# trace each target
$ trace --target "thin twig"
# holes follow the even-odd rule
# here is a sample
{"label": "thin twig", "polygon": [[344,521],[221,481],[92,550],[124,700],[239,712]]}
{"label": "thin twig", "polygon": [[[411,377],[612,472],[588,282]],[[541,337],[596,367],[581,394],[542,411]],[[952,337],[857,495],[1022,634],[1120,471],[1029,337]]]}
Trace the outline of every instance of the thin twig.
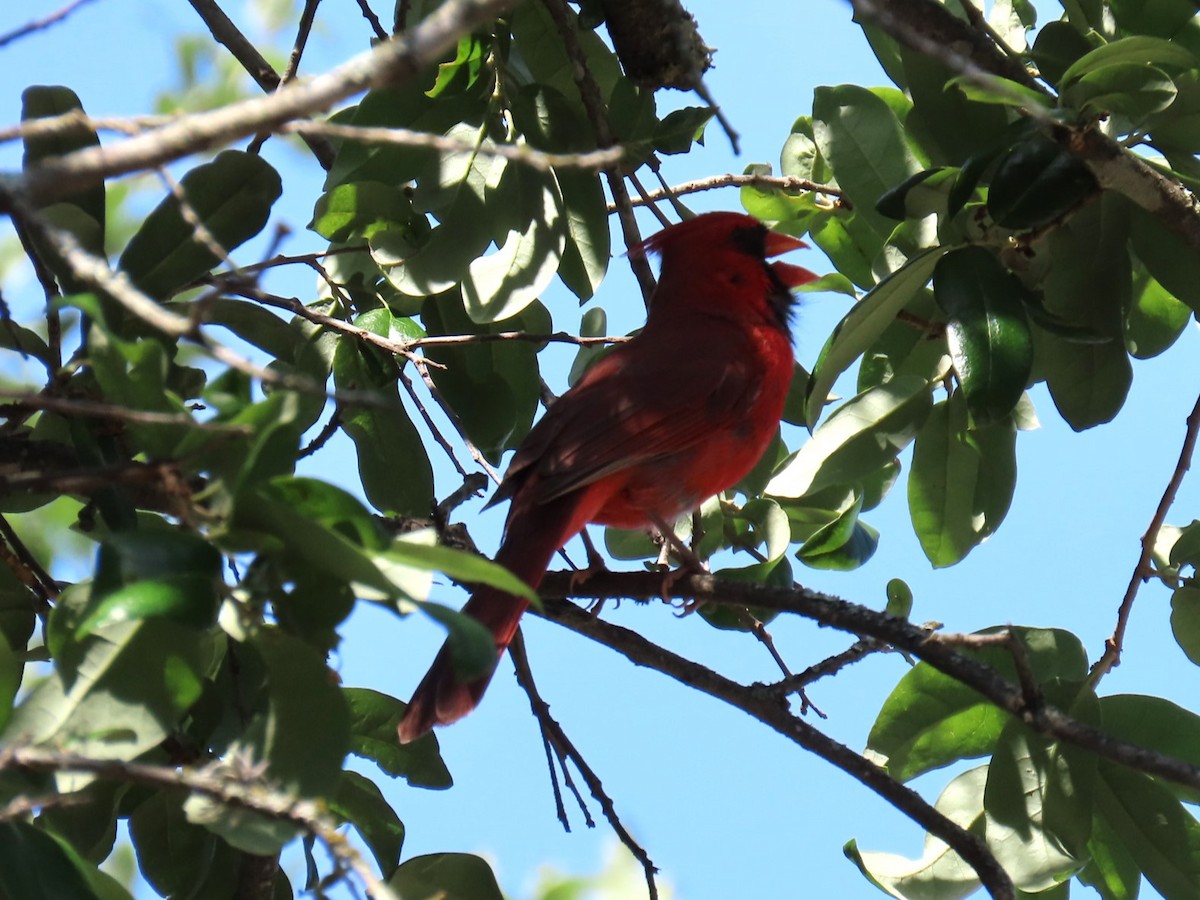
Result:
{"label": "thin twig", "polygon": [[460,476],[466,479],[469,474],[458,459],[450,442],[446,439],[417,394],[413,383],[401,366],[397,366],[395,371],[399,382],[404,386],[406,392],[431,433],[434,439],[443,450]]}
{"label": "thin twig", "polygon": [[35,593],[37,600],[35,611],[39,616],[45,616],[50,610],[51,603],[58,598],[59,589],[57,584],[24,543],[4,515],[0,514],[0,538],[11,551],[11,556],[6,553],[6,561],[15,575]]}
{"label": "thin twig", "polygon": [[1115,630],[1105,643],[1105,650],[1090,671],[1088,680],[1093,686],[1109,671],[1120,663],[1125,635],[1134,602],[1141,584],[1153,577],[1152,558],[1159,534],[1184,478],[1191,465],[1200,431],[1200,396],[1186,420],[1185,436],[1176,465],[1141,542],[1141,552],[1118,610]]}
{"label": "thin twig", "polygon": [[[279,81],[278,89],[283,87],[295,79],[298,71],[300,62],[315,19],[316,10],[321,0],[305,0],[298,25],[296,36],[286,69]],[[269,130],[258,133],[247,148],[250,153],[258,154],[266,140],[271,136]]]}
{"label": "thin twig", "polygon": [[[554,21],[565,51],[572,64],[572,75],[595,133],[597,145],[601,148],[613,147],[618,143],[610,123],[606,106],[598,85],[590,71],[576,34],[573,17],[564,0],[542,0]],[[604,170],[609,189],[615,205],[627,249],[639,245],[641,238],[628,193],[619,169],[615,165]],[[655,287],[655,280],[648,261],[643,255],[631,254],[629,260],[645,301],[647,305]]]}
{"label": "thin twig", "polygon": [[24,25],[0,36],[0,49],[4,46],[37,31],[43,30],[62,21],[90,0],[73,0],[62,8],[39,19],[32,20]]}
{"label": "thin twig", "polygon": [[[261,89],[267,93],[274,93],[284,81],[257,49],[241,32],[214,0],[188,0],[217,41],[226,47]],[[301,136],[323,169],[330,170],[337,152],[329,141],[319,135]]]}
{"label": "thin twig", "polygon": [[[585,760],[560,725],[550,713],[549,705],[543,700],[537,690],[523,645],[523,638],[519,630],[511,648],[518,683],[526,693],[545,740],[551,744],[559,755],[575,765],[592,795],[600,805],[602,812],[621,842],[642,865],[648,889],[650,900],[657,900],[658,893],[655,875],[658,870],[647,853],[626,829],[616,811],[615,806],[598,776]],[[563,761],[563,773],[568,774]],[[588,811],[583,806],[585,817]]]}
{"label": "thin twig", "polygon": [[[790,176],[773,176],[749,174],[734,174],[730,173],[687,182],[667,188],[651,191],[638,200],[632,201],[634,206],[641,206],[655,203],[663,199],[725,187],[736,186],[750,186],[793,191],[806,191],[838,197],[844,207],[848,205],[840,188]],[[615,207],[610,203],[607,210],[611,213],[615,211]]]}
{"label": "thin twig", "polygon": [[555,153],[538,150],[526,144],[501,144],[488,141],[483,143],[469,142],[442,135],[402,128],[361,126],[326,122],[290,122],[279,126],[277,130],[282,133],[319,134],[351,141],[374,144],[387,144],[431,149],[446,153],[474,153],[486,157],[498,157],[524,164],[539,171],[547,172],[557,168],[601,169],[618,164],[624,156],[624,147],[617,146],[581,153]]}
{"label": "thin twig", "polygon": [[135,424],[164,425],[179,425],[200,431],[221,432],[235,434],[252,434],[252,426],[217,422],[200,422],[184,413],[171,413],[136,409],[90,400],[61,397],[45,394],[31,394],[15,391],[0,389],[0,398],[11,402],[0,403],[0,417],[19,415],[24,411],[35,410],[47,410],[71,416],[84,416],[129,422]]}
{"label": "thin twig", "polygon": [[360,9],[371,27],[376,39],[380,41],[387,40],[389,36],[388,32],[382,27],[382,24],[371,8],[367,0],[357,0]]}

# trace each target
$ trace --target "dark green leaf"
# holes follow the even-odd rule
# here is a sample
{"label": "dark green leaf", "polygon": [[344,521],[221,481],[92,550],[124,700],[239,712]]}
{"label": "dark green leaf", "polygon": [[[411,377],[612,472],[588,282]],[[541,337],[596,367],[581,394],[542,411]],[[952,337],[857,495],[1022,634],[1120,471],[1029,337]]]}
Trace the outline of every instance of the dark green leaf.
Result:
{"label": "dark green leaf", "polygon": [[208,830],[187,820],[183,810],[185,794],[160,791],[151,794],[135,808],[129,818],[129,829],[141,874],[162,896],[196,898],[200,900],[221,900],[235,895],[241,854]]}
{"label": "dark green leaf", "polygon": [[1185,585],[1176,589],[1172,594],[1170,619],[1172,631],[1176,641],[1187,656],[1194,663],[1200,666],[1200,588]]}
{"label": "dark green leaf", "polygon": [[385,879],[390,877],[398,866],[405,833],[404,826],[377,786],[367,778],[353,771],[343,771],[336,793],[330,801],[330,810],[342,820],[352,824],[369,847],[376,860]]}
{"label": "dark green leaf", "polygon": [[654,133],[654,148],[664,154],[678,154],[688,152],[693,143],[703,144],[704,131],[707,124],[715,114],[715,109],[708,107],[685,107],[671,112],[658,123]]}
{"label": "dark green leaf", "polygon": [[583,302],[592,297],[602,281],[607,270],[611,253],[607,210],[603,188],[596,174],[588,171],[564,169],[556,173],[562,197],[567,233],[557,273],[566,286]]}
{"label": "dark green leaf", "polygon": [[130,786],[116,781],[96,780],[72,794],[70,803],[43,808],[37,819],[37,825],[71,846],[80,857],[96,865],[102,863],[112,851],[116,837],[119,805]]}
{"label": "dark green leaf", "polygon": [[[339,390],[370,393],[375,403],[343,409],[341,420],[343,428],[354,443],[364,492],[373,506],[386,514],[427,516],[434,505],[432,468],[421,436],[400,399],[395,362],[347,336],[338,341],[333,370],[335,384]],[[389,310],[382,308],[359,315],[356,325],[389,338],[393,317]]]}
{"label": "dark green leaf", "polygon": [[65,848],[47,833],[24,822],[0,822],[0,892],[9,898],[24,900],[98,900],[97,896],[80,870],[74,863]]}
{"label": "dark green leaf", "polygon": [[1042,77],[1052,84],[1059,84],[1064,73],[1081,57],[1092,50],[1093,46],[1081,32],[1066,21],[1051,21],[1041,28],[1033,45],[1032,54]]}
{"label": "dark green leaf", "polygon": [[928,149],[935,162],[940,164],[959,165],[983,143],[995,139],[1007,127],[1007,115],[1003,108],[978,101],[979,96],[952,88],[955,72],[943,62],[929,55],[904,48],[901,52],[909,93],[913,101],[913,110],[903,122],[908,133],[920,140],[922,146]]}
{"label": "dark green leaf", "polygon": [[[449,404],[460,417],[469,438],[495,464],[504,450],[515,447],[528,431],[538,406],[540,381],[535,344],[522,341],[508,341],[428,347],[425,355],[447,368],[431,370],[431,376]],[[422,319],[430,335],[473,334],[520,330],[536,333],[547,333],[552,330],[549,314],[540,304],[534,304],[515,319],[484,326],[474,324],[467,315],[457,291],[426,300],[421,312]]]}
{"label": "dark green leaf", "polygon": [[1173,81],[1165,72],[1143,62],[1110,64],[1090,71],[1071,84],[1062,96],[1064,102],[1077,108],[1085,115],[1117,114],[1138,123],[1154,113],[1164,110],[1175,101],[1178,91]]}
{"label": "dark green leaf", "polygon": [[1026,291],[1017,279],[1002,267],[991,252],[981,247],[969,247],[950,252],[939,260],[933,275],[935,299],[947,316],[947,343],[972,422],[977,425],[985,425],[1007,417],[1023,393],[1031,372],[1033,357],[1032,337],[1023,306]]}
{"label": "dark green leaf", "polygon": [[446,628],[448,633],[446,641],[456,676],[462,681],[472,681],[488,674],[496,667],[497,655],[495,640],[490,632],[478,619],[437,603],[423,602],[418,605],[428,615]]}
{"label": "dark green leaf", "polygon": [[[103,257],[106,221],[106,193],[104,183],[100,183],[67,196],[39,210],[51,223],[70,232],[84,248],[93,254]],[[94,128],[82,121],[67,129],[57,130],[53,133],[24,137],[23,168],[28,169],[42,162],[65,156],[76,151],[100,147],[100,141]],[[35,85],[22,91],[22,121],[58,116],[74,112],[82,117],[83,110],[78,95],[68,87]],[[35,237],[33,242],[66,291],[76,293],[91,289],[52,249]]]}
{"label": "dark green leaf", "polygon": [[394,698],[376,691],[363,688],[343,688],[342,692],[350,710],[350,753],[374,761],[387,775],[403,777],[411,786],[445,790],[453,784],[449,771],[438,752],[436,738],[432,736],[407,744],[398,744],[397,729],[406,705]]}
{"label": "dark green leaf", "polygon": [[898,578],[892,578],[886,586],[887,604],[884,612],[890,616],[906,619],[910,616],[913,606],[914,597],[910,587],[902,580]]}
{"label": "dark green leaf", "polygon": [[1076,876],[1081,883],[1094,887],[1104,900],[1133,900],[1137,897],[1141,879],[1141,873],[1135,861],[1122,841],[1104,816],[1096,814],[1094,818],[1091,837],[1087,848],[1090,861]]}
{"label": "dark green leaf", "polygon": [[1145,265],[1150,274],[1172,295],[1195,311],[1200,311],[1200,256],[1193,252],[1174,231],[1168,228],[1154,215],[1131,205],[1132,216],[1129,235],[1135,254]]}
{"label": "dark green leaf", "polygon": [[438,900],[445,897],[452,897],[456,900],[503,900],[503,896],[489,865],[481,857],[460,853],[440,853],[411,858],[402,864],[388,882],[389,886],[400,893],[406,900]]}
{"label": "dark green leaf", "polygon": [[1056,218],[1077,205],[1086,197],[1097,190],[1096,182],[1086,165],[1048,138],[1038,135],[1016,143],[999,162],[991,183],[987,204],[992,217],[999,225],[1016,229],[1034,228]]}
{"label": "dark green leaf", "polygon": [[[280,178],[273,168],[258,155],[226,149],[212,161],[194,168],[181,179],[180,190],[190,210],[220,247],[229,252],[259,233],[266,224],[273,204],[282,191]],[[141,291],[157,299],[165,299],[210,270],[220,260],[196,235],[195,228],[182,213],[180,200],[171,194],[152,211],[122,253],[119,265]]]}

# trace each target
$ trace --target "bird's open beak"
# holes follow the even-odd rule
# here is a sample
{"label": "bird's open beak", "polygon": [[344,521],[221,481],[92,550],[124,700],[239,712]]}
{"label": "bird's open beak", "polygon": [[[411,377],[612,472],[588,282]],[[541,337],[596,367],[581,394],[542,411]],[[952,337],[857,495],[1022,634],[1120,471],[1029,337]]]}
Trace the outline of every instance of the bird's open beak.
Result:
{"label": "bird's open beak", "polygon": [[[788,288],[795,288],[807,283],[817,280],[819,276],[802,267],[778,261],[769,264],[771,268]],[[806,248],[808,245],[796,238],[779,232],[770,231],[767,235],[765,245],[765,256],[769,258],[783,254],[797,249]]]}

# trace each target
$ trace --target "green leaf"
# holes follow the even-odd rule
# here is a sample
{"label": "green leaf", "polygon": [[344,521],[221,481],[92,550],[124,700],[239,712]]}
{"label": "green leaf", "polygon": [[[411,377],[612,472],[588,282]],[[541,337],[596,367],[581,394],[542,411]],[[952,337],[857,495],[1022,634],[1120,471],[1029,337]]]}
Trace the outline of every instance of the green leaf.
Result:
{"label": "green leaf", "polygon": [[1200,259],[1172,230],[1167,228],[1156,216],[1131,204],[1131,219],[1129,236],[1134,252],[1149,272],[1172,296],[1186,304],[1194,311],[1200,311]]}
{"label": "green leaf", "polygon": [[95,865],[101,864],[111,853],[115,842],[120,804],[129,791],[129,785],[109,780],[95,780],[82,789],[71,793],[71,802],[58,806],[45,806],[37,817],[36,824],[67,844],[83,859]]}
{"label": "green leaf", "polygon": [[1200,825],[1168,790],[1147,776],[1104,760],[1099,760],[1095,791],[1096,810],[1150,883],[1165,897],[1194,897],[1200,878]]}
{"label": "green leaf", "polygon": [[878,545],[878,532],[858,520],[862,505],[862,492],[855,491],[852,496],[856,499],[832,521],[820,528],[806,540],[796,553],[797,558],[810,568],[845,571],[855,569],[870,559]]}
{"label": "green leaf", "polygon": [[[349,710],[333,675],[324,662],[324,654],[292,636],[275,629],[262,629],[240,652],[258,654],[266,671],[266,688],[263,698],[264,708],[256,711],[238,742],[252,763],[264,763],[269,780],[289,793],[306,798],[327,798],[333,794],[340,780],[343,761],[349,746]],[[201,824],[245,852],[261,854],[276,852],[294,835],[295,826],[194,794],[184,805],[190,822]]]}
{"label": "green leaf", "polygon": [[422,611],[447,629],[446,641],[456,676],[461,681],[471,681],[485,676],[495,669],[497,661],[497,652],[495,640],[490,631],[476,618],[437,603],[423,602],[418,604]]}
{"label": "green leaf", "polygon": [[703,144],[704,131],[706,126],[716,113],[712,107],[685,107],[673,111],[664,117],[657,125],[654,135],[654,146],[657,151],[669,155],[689,152],[693,143]]}
{"label": "green leaf", "polygon": [[[536,345],[526,341],[504,341],[427,347],[425,354],[445,369],[431,369],[431,376],[446,400],[459,416],[469,438],[491,462],[497,464],[503,451],[516,446],[529,430],[538,406],[540,383]],[[512,331],[547,333],[552,330],[549,314],[541,304],[534,304],[515,319],[480,326],[470,320],[456,291],[426,300],[420,315],[430,335],[479,334]]]}
{"label": "green leaf", "polygon": [[1112,420],[1123,406],[1132,381],[1132,368],[1123,346],[1115,341],[1099,344],[1082,344],[1066,341],[1046,333],[1036,334],[1036,368],[1044,376],[1056,408],[1073,430],[1080,431]]}
{"label": "green leaf", "polygon": [[1030,375],[1033,359],[1032,337],[1023,306],[1026,291],[1017,279],[1003,268],[992,253],[981,247],[969,247],[950,252],[939,260],[933,274],[935,299],[947,316],[947,343],[972,422],[978,426],[1000,421],[1009,415],[1022,395]]}
{"label": "green leaf", "polygon": [[[1151,696],[1126,694],[1103,697],[1100,702],[1104,730],[1114,736],[1165,755],[1178,758],[1200,767],[1200,716],[1164,698]],[[1200,792],[1195,789],[1171,783],[1168,788],[1188,802],[1197,802]]]}
{"label": "green leaf", "polygon": [[438,752],[436,738],[432,736],[407,744],[399,744],[397,740],[397,728],[406,708],[404,703],[385,694],[364,688],[343,688],[342,692],[350,711],[350,752],[360,757],[372,760],[388,775],[403,777],[411,786],[432,789],[446,789],[453,783],[450,773]]}
{"label": "green leaf", "polygon": [[1172,595],[1170,620],[1173,634],[1177,643],[1193,663],[1200,665],[1200,589],[1186,585],[1175,590]]}
{"label": "green leaf", "polygon": [[779,497],[801,497],[834,485],[852,485],[893,460],[915,436],[932,405],[928,383],[914,376],[899,376],[891,381],[863,392],[840,407],[814,433],[795,456],[777,473],[768,485],[765,493]]}
{"label": "green leaf", "polygon": [[922,168],[905,139],[903,127],[888,104],[875,93],[854,84],[834,87],[819,87],[814,91],[813,110],[813,128],[815,140],[823,158],[831,167],[839,185],[855,205],[855,215],[870,224],[882,238],[886,238],[893,228],[887,219],[874,211],[875,204],[886,191],[903,182]]}
{"label": "green leaf", "polygon": [[401,189],[379,182],[352,182],[336,185],[318,198],[309,228],[331,241],[346,242],[356,239],[369,239],[377,233],[391,229],[412,228],[415,215],[411,202]]}
{"label": "green leaf", "polygon": [[981,72],[953,77],[946,82],[946,89],[957,88],[969,100],[982,104],[1005,106],[1028,110],[1043,111],[1049,108],[1049,99],[1039,92],[1027,86],[1006,78]]}
{"label": "green leaf", "polygon": [[538,599],[537,594],[524,582],[502,566],[477,554],[442,545],[418,543],[414,541],[397,541],[387,550],[387,556],[415,568],[439,571],[462,583],[492,586],[507,593],[523,597],[536,603]]}
{"label": "green leaf", "polygon": [[552,178],[534,176],[524,167],[511,167],[504,177],[516,180],[522,212],[518,224],[508,230],[495,252],[472,260],[462,281],[462,294],[466,311],[474,322],[488,324],[515,316],[536,300],[549,285],[555,275],[564,246],[566,229],[560,211],[562,203],[557,184]]}
{"label": "green leaf", "polygon": [[[228,253],[259,233],[269,218],[271,207],[282,191],[281,181],[275,170],[258,155],[226,149],[214,159],[191,170],[180,181],[181,192],[190,210],[221,248]],[[121,255],[119,266],[141,291],[157,299],[166,299],[208,271],[221,260],[196,235],[195,228],[183,214],[179,199],[171,194],[150,213]]]}
{"label": "green leaf", "polygon": [[1064,74],[1077,60],[1092,50],[1093,46],[1079,29],[1065,21],[1052,21],[1047,23],[1039,30],[1032,49],[1032,55],[1042,77],[1052,84],[1060,85]]}
{"label": "green leaf", "polygon": [[905,48],[900,51],[914,109],[902,121],[908,134],[920,141],[923,148],[928,148],[935,163],[957,165],[974,153],[981,144],[996,139],[1007,128],[1007,115],[1005,110],[989,103],[976,102],[980,97],[952,88],[956,72],[943,62],[929,55]]}
{"label": "green leaf", "polygon": [[405,833],[404,826],[377,786],[367,778],[353,771],[343,771],[336,793],[330,801],[330,810],[343,821],[353,825],[373,854],[385,879],[390,877],[398,866]]}
{"label": "green leaf", "polygon": [[904,619],[908,619],[913,608],[914,596],[908,584],[899,578],[892,578],[886,586],[887,604],[885,610],[886,615]]}
{"label": "green leaf", "polygon": [[414,857],[404,862],[388,881],[388,885],[407,900],[434,900],[445,897],[452,897],[456,900],[504,900],[491,868],[481,857],[462,853],[440,853]]}
{"label": "green leaf", "polygon": [[1066,87],[1087,75],[1117,64],[1131,64],[1145,66],[1161,66],[1188,69],[1200,66],[1200,60],[1190,51],[1181,45],[1165,39],[1142,35],[1123,38],[1095,48],[1073,63],[1062,76],[1062,85]]}
{"label": "green leaf", "polygon": [[160,895],[171,897],[192,897],[204,900],[217,900],[235,895],[242,854],[208,830],[187,820],[183,808],[186,794],[162,791],[151,794],[137,806],[129,817],[129,832],[141,874]]}
{"label": "green leaf", "polygon": [[566,169],[555,172],[562,198],[567,234],[559,263],[558,274],[566,286],[583,302],[592,297],[606,274],[611,254],[610,235],[605,197],[600,181],[596,173]]}
{"label": "green leaf", "polygon": [[[156,745],[177,726],[179,718],[201,694],[201,675],[212,655],[210,639],[166,619],[154,618],[107,626],[56,654],[58,666],[28,694],[14,712],[3,735],[5,741],[47,744],[102,759],[131,759]],[[54,616],[78,616],[82,601],[60,602]]]}
{"label": "green leaf", "polygon": [[[885,701],[868,738],[868,752],[896,778],[905,782],[927,771],[967,758],[982,756],[992,752],[1008,716],[970,688],[924,663],[917,663],[899,682]],[[1011,629],[1023,643],[1038,684],[1046,684],[1056,679],[1066,682],[1081,682],[1087,676],[1087,658],[1077,637],[1063,630],[1018,627]],[[1011,656],[1006,648],[995,647],[967,653],[1015,683],[1017,679]]]}
{"label": "green leaf", "polygon": [[1141,873],[1135,861],[1105,817],[1097,814],[1093,818],[1092,834],[1087,847],[1089,862],[1076,876],[1081,883],[1094,887],[1104,900],[1136,900],[1141,880]]}
{"label": "green leaf", "polygon": [[[375,402],[346,408],[342,412],[342,427],[354,444],[364,492],[373,506],[386,514],[427,516],[433,507],[433,472],[421,436],[400,399],[395,362],[347,335],[338,340],[333,366],[334,382],[339,390],[369,392]],[[395,320],[389,310],[381,307],[358,316],[357,325],[382,336],[389,337]]]}
{"label": "green leaf", "polygon": [[837,270],[859,287],[870,288],[877,280],[871,265],[883,247],[884,241],[868,222],[856,212],[852,213],[836,210],[831,213],[816,216],[806,223],[813,241],[829,258]]}
{"label": "green leaf", "polygon": [[1016,484],[1015,429],[1011,422],[999,423],[982,430],[968,430],[967,409],[960,392],[955,392],[949,400],[936,404],[917,436],[908,484],[908,501],[913,525],[926,556],[935,567],[953,566],[997,529],[1007,513]]}
{"label": "green leaf", "polygon": [[1049,741],[1031,731],[1021,722],[1009,721],[1000,737],[990,763],[984,801],[987,818],[986,838],[990,849],[1020,889],[1034,894],[1065,881],[1083,866],[1091,825],[1091,789],[1096,763],[1095,756]]}
{"label": "green leaf", "polygon": [[898,315],[928,282],[938,261],[948,248],[936,248],[912,258],[901,268],[883,280],[862,299],[837,325],[822,349],[808,384],[806,396],[807,424],[811,430],[819,418],[835,382],[884,332]]}
{"label": "green leaf", "polygon": [[1064,102],[1079,109],[1085,115],[1116,114],[1137,122],[1172,105],[1179,91],[1172,79],[1164,71],[1144,63],[1116,63],[1088,72],[1071,85],[1063,94]]}
{"label": "green leaf", "polygon": [[491,49],[477,36],[468,34],[461,37],[458,42],[455,58],[451,61],[441,63],[438,68],[438,74],[434,85],[425,93],[431,98],[450,93],[461,93],[475,84],[488,61],[487,56]]}
{"label": "green leaf", "polygon": [[1129,354],[1138,359],[1147,359],[1159,355],[1173,345],[1185,328],[1192,312],[1191,308],[1172,295],[1156,280],[1140,269],[1134,276],[1133,292],[1134,298],[1125,318],[1125,344]]}
{"label": "green leaf", "polygon": [[24,822],[0,822],[0,890],[6,897],[24,900],[98,900],[97,895],[64,847],[47,833]]}
{"label": "green leaf", "polygon": [[[103,257],[106,221],[106,194],[104,181],[69,195],[39,210],[52,224],[68,231],[92,254]],[[29,169],[42,162],[101,145],[96,132],[90,125],[81,122],[68,129],[59,130],[52,134],[24,137],[23,169]],[[77,93],[67,87],[34,85],[22,91],[22,122],[72,113],[84,113]],[[33,243],[64,289],[70,293],[84,292],[91,289],[54,250],[38,237],[33,237]]]}
{"label": "green leaf", "polygon": [[[854,839],[845,845],[844,852],[870,882],[899,900],[911,898],[935,898],[939,900],[953,900],[966,897],[975,892],[980,882],[974,869],[965,862],[942,840],[927,833],[922,858],[913,861],[891,853],[860,851]],[[981,837],[983,830],[983,793],[988,770],[983,766],[968,771],[954,778],[941,793],[934,805],[936,810],[961,827]]]}
{"label": "green leaf", "polygon": [[987,204],[989,213],[998,224],[1013,229],[1035,228],[1052,220],[1081,203],[1083,199],[1097,190],[1095,179],[1086,165],[1047,137],[1035,135],[1014,145],[1001,159],[992,178]]}
{"label": "green leaf", "polygon": [[109,624],[161,616],[199,629],[214,622],[219,600],[218,589],[222,560],[215,548],[200,536],[178,529],[163,527],[111,534],[102,544],[97,559],[96,575],[88,607],[76,628],[76,636],[82,638]]}

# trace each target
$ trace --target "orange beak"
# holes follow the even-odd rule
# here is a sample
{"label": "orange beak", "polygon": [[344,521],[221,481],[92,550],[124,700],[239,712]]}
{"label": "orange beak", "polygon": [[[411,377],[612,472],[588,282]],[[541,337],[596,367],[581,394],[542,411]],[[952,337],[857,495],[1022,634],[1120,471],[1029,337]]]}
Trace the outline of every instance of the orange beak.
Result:
{"label": "orange beak", "polygon": [[[817,280],[819,276],[802,267],[777,261],[769,265],[784,284],[790,288],[795,288],[807,283]],[[795,237],[772,231],[767,234],[765,246],[765,255],[769,258],[809,246]]]}

